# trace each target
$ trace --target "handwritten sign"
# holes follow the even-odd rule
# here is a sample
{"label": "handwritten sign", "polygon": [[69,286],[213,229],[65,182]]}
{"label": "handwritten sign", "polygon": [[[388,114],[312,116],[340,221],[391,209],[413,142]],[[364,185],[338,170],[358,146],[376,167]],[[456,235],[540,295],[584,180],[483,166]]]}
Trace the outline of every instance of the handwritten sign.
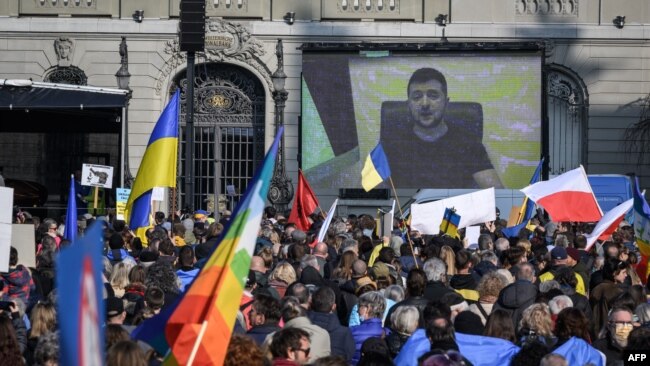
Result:
{"label": "handwritten sign", "polygon": [[126,220],[124,215],[126,206],[131,190],[127,188],[116,188],[116,218],[119,220]]}

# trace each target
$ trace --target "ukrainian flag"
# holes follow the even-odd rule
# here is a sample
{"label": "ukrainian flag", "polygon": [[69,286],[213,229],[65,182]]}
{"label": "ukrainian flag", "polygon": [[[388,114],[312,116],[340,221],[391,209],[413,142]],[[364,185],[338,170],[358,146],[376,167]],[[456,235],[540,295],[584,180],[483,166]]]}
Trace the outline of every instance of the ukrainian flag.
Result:
{"label": "ukrainian flag", "polygon": [[156,124],[149,140],[148,145],[138,171],[126,206],[125,213],[130,228],[135,231],[137,236],[146,242],[145,232],[152,222],[151,211],[151,196],[153,187],[175,187],[177,175],[178,139],[178,123],[180,90],[177,90],[165,108]]}
{"label": "ukrainian flag", "polygon": [[458,230],[458,226],[460,222],[460,215],[457,214],[453,208],[446,208],[444,213],[442,222],[440,226],[440,231],[444,234],[454,237],[459,238]]}
{"label": "ukrainian flag", "polygon": [[361,181],[363,187],[366,192],[371,190],[381,183],[391,175],[389,164],[381,143],[378,143],[376,147],[371,152],[367,158],[361,174]]}

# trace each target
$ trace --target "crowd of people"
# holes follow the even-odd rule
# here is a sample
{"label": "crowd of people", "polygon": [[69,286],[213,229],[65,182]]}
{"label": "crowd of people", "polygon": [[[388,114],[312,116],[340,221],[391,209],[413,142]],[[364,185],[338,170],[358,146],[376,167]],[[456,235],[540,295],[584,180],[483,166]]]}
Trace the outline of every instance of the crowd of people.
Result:
{"label": "crowd of people", "polygon": [[[325,218],[313,214],[311,228],[302,231],[271,207],[266,207],[226,358],[225,365],[458,365],[489,364],[487,359],[502,360],[511,365],[622,365],[625,351],[650,351],[650,310],[645,279],[637,274],[640,256],[635,245],[633,228],[623,222],[608,241],[598,243],[587,251],[585,235],[594,225],[553,222],[537,217],[515,238],[505,238],[501,231],[507,224],[502,220],[483,224],[477,244],[468,245],[462,229],[458,238],[443,235],[425,236],[407,229],[396,220],[393,233],[378,238],[375,217],[364,215],[333,218],[323,242],[315,240]],[[97,220],[104,226],[105,251],[103,274],[104,279],[106,360],[108,365],[160,365],[163,357],[146,344],[130,337],[134,329],[182,296],[212,252],[228,222],[228,212],[217,222],[204,210],[192,213],[167,216],[159,211],[144,243],[125,224],[110,215],[97,218],[87,214],[80,218],[80,232]],[[4,301],[0,303],[0,360],[7,365],[57,365],[59,359],[55,275],[58,250],[70,244],[62,239],[62,224],[51,218],[41,220],[24,212],[17,212],[17,222],[35,225],[36,266],[30,269],[22,265],[15,248],[11,248],[9,272],[1,274]]]}

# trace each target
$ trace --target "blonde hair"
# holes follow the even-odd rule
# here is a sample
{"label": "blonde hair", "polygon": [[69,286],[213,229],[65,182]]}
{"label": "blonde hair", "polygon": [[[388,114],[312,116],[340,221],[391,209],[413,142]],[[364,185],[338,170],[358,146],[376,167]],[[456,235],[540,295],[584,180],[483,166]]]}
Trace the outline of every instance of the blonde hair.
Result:
{"label": "blonde hair", "polygon": [[129,284],[129,273],[132,267],[132,266],[124,262],[118,262],[113,268],[110,278],[110,283],[112,287],[118,289],[122,289],[126,288]]}
{"label": "blonde hair", "polygon": [[455,253],[451,247],[444,245],[441,249],[440,254],[440,258],[445,262],[446,266],[447,275],[452,276],[456,274],[455,257]]}
{"label": "blonde hair", "polygon": [[546,337],[553,337],[552,328],[552,320],[549,306],[543,303],[534,303],[524,310],[519,327],[520,330],[526,328],[534,332],[538,335]]}
{"label": "blonde hair", "polygon": [[269,281],[275,280],[284,282],[289,285],[297,281],[297,276],[295,271],[292,265],[287,262],[282,262],[276,266],[276,267],[271,273],[269,277]]}
{"label": "blonde hair", "polygon": [[476,289],[479,293],[479,297],[482,298],[487,296],[491,296],[497,298],[501,290],[508,285],[507,281],[504,277],[499,274],[495,272],[489,272],[482,277],[478,284]]}
{"label": "blonde hair", "polygon": [[30,319],[31,325],[30,338],[38,338],[47,333],[55,330],[56,326],[56,310],[54,305],[50,303],[44,303],[38,302],[32,310]]}

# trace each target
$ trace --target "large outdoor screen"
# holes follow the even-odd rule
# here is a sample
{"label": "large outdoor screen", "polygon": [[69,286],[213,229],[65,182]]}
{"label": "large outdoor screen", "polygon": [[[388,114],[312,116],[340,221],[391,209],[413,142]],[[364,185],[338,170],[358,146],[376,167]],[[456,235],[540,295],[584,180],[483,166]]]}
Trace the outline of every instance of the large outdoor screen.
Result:
{"label": "large outdoor screen", "polygon": [[329,52],[304,50],[303,55],[301,148],[301,168],[313,188],[361,188],[361,170],[369,153],[380,142],[387,157],[395,188],[478,188],[487,187],[522,188],[528,184],[541,156],[542,104],[542,53],[538,51],[444,53],[384,52]]}

